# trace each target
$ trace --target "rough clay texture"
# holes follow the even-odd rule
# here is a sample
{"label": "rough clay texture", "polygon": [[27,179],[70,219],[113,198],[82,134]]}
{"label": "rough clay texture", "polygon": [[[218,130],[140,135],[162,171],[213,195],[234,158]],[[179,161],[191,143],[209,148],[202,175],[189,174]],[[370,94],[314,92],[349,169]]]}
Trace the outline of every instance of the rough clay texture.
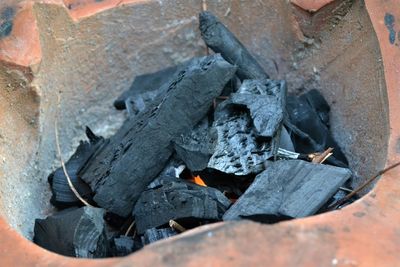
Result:
{"label": "rough clay texture", "polygon": [[[249,266],[268,261],[272,266],[318,266],[325,265],[382,266],[382,258],[388,266],[396,266],[400,260],[397,250],[400,245],[398,220],[387,220],[398,217],[400,188],[398,180],[399,170],[394,170],[383,177],[374,190],[361,200],[341,211],[270,226],[246,222],[207,226],[150,246],[124,259],[95,261],[75,260],[50,253],[30,243],[14,230],[30,238],[34,217],[43,217],[50,212],[46,176],[59,163],[55,160],[54,123],[58,92],[62,91],[59,124],[64,159],[68,157],[84,133],[83,124],[88,124],[99,134],[110,134],[122,122],[124,115],[113,110],[112,102],[132,81],[134,76],[170,65],[204,53],[204,47],[197,29],[196,15],[201,9],[201,1],[166,0],[162,1],[128,0],[106,0],[100,1],[64,0],[13,1],[5,0],[0,3],[0,15],[6,7],[16,7],[12,20],[13,27],[0,36],[0,210],[3,218],[0,222],[1,266],[19,265],[64,266],[198,266],[210,265]],[[385,14],[389,13],[399,19],[397,1],[356,1],[348,8],[339,8],[338,0],[321,8],[313,15],[302,13],[300,22],[296,9],[286,1],[252,1],[246,2],[222,0],[218,1],[207,1],[209,9],[218,15],[258,59],[260,63],[274,79],[287,78],[289,90],[299,91],[303,88],[321,88],[331,107],[333,133],[344,149],[352,168],[362,177],[368,177],[388,162],[398,161],[400,123],[398,119],[400,98],[397,91],[400,86],[398,75],[400,50],[389,42],[388,30],[384,23]],[[306,36],[305,26],[318,30]],[[325,20],[315,20],[317,14]]]}

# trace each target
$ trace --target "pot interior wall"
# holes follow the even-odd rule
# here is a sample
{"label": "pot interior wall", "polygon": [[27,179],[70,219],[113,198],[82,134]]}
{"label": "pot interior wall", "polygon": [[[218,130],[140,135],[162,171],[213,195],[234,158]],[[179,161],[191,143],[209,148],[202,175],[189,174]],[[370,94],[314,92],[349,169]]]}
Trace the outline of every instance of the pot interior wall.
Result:
{"label": "pot interior wall", "polygon": [[[12,226],[26,237],[31,239],[34,219],[51,213],[52,209],[48,203],[50,197],[47,176],[59,164],[55,148],[54,127],[57,115],[63,157],[67,159],[84,134],[84,126],[89,125],[97,134],[110,135],[122,124],[125,115],[112,107],[113,100],[130,85],[136,75],[159,69],[205,53],[205,48],[198,31],[197,15],[201,8],[201,1],[168,0],[164,1],[145,1],[110,9],[73,21],[66,8],[47,4],[35,4],[34,10],[39,30],[42,55],[41,63],[28,72],[12,65],[0,64],[0,160],[0,210],[2,215]],[[383,167],[385,163],[389,131],[386,90],[380,53],[377,40],[362,1],[337,1],[322,9],[312,16],[284,1],[253,1],[225,0],[221,1],[209,1],[208,8],[220,17],[250,50],[273,78],[287,79],[290,91],[295,92],[315,88],[320,89],[331,106],[331,121],[333,134],[345,152],[356,175],[355,185]]]}

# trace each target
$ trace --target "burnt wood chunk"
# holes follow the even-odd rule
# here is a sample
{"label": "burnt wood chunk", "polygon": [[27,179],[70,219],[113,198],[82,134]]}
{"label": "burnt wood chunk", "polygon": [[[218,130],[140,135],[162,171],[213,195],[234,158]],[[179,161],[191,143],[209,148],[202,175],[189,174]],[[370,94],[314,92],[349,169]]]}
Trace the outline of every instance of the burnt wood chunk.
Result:
{"label": "burnt wood chunk", "polygon": [[325,99],[319,91],[315,89],[312,89],[306,93],[301,96],[301,98],[305,98],[309,105],[315,110],[319,117],[322,122],[329,128],[330,124],[329,119],[330,107],[326,100]]}
{"label": "burnt wood chunk", "polygon": [[282,125],[285,110],[286,88],[286,83],[283,81],[276,81],[267,79],[269,80],[245,80],[242,84],[237,93],[231,94],[231,102],[235,104],[246,106],[249,111],[252,118],[254,127],[258,136],[267,137],[271,138],[275,136]]}
{"label": "burnt wood chunk", "polygon": [[133,216],[135,217],[137,230],[140,235],[148,229],[165,225],[171,220],[184,219],[190,218],[212,220],[221,220],[223,215],[231,203],[221,192],[214,188],[201,186],[182,180],[178,180],[166,183],[156,188],[144,191],[137,202],[133,211]]}
{"label": "burnt wood chunk", "polygon": [[210,158],[214,151],[213,144],[214,141],[212,135],[208,132],[210,131],[210,127],[207,116],[189,133],[181,136],[181,137],[176,139],[174,143],[175,145],[174,147],[178,157],[182,160],[191,171],[200,171],[206,168]]}
{"label": "burnt wood chunk", "polygon": [[168,88],[165,94],[155,99],[146,109],[143,113],[128,119],[115,135],[110,138],[110,142],[99,151],[96,156],[92,158],[80,172],[82,179],[88,183],[94,192],[94,201],[100,206],[121,216],[127,216],[131,212],[136,201],[141,193],[164,167],[173,152],[172,140],[188,132],[206,115],[212,104],[214,98],[220,94],[226,84],[234,75],[236,68],[224,60],[219,54],[199,58],[193,61],[186,69],[175,76],[172,82],[168,84]]}
{"label": "burnt wood chunk", "polygon": [[294,152],[295,151],[293,143],[290,136],[288,132],[284,126],[282,126],[281,134],[279,140],[279,148],[284,149],[288,151]]}
{"label": "burnt wood chunk", "polygon": [[112,255],[118,257],[126,256],[138,250],[143,247],[141,241],[139,240],[133,239],[132,237],[128,236],[118,236],[120,237],[115,237],[112,242],[112,251],[113,249]]}
{"label": "burnt wood chunk", "polygon": [[213,126],[217,136],[214,152],[208,163],[208,167],[228,174],[243,175],[258,173],[263,170],[263,163],[272,156],[270,144],[263,142],[258,142],[256,139],[256,134],[253,128],[249,114],[245,111],[238,111],[231,106],[222,104],[215,114],[216,117]]}
{"label": "burnt wood chunk", "polygon": [[131,238],[133,237],[123,236],[119,236],[121,237],[114,238],[113,242],[114,248],[114,256],[125,256],[133,252],[134,250],[134,240]]}
{"label": "burnt wood chunk", "polygon": [[333,196],[340,186],[342,186],[351,176],[350,170],[342,168],[326,165],[309,163],[301,160],[279,160],[281,161],[271,162],[267,165],[266,170],[258,175],[255,180],[246,191],[228,211],[224,214],[224,220],[232,220],[244,217],[258,215],[271,215],[285,218],[286,217],[298,218],[312,215]]}
{"label": "burnt wood chunk", "polygon": [[99,208],[83,207],[77,209],[73,208],[65,210],[43,219],[36,219],[34,229],[34,242],[44,248],[57,253],[67,256],[86,258],[98,258],[107,257],[109,249],[105,228],[104,219],[103,221],[104,210]]}
{"label": "burnt wood chunk", "polygon": [[122,110],[127,108],[127,103],[132,107],[134,114],[136,114],[145,110],[146,106],[150,104],[157,96],[161,94],[165,94],[169,86],[162,86],[167,84],[173,79],[174,75],[179,71],[184,69],[191,62],[188,61],[176,66],[171,66],[153,73],[146,74],[137,76],[128,90],[124,92],[115,100],[114,105],[116,109]]}
{"label": "burnt wood chunk", "polygon": [[160,229],[152,228],[151,229],[147,229],[142,237],[142,241],[143,245],[145,245],[150,244],[163,239],[179,234],[176,231],[170,228],[164,228]]}
{"label": "burnt wood chunk", "polygon": [[201,35],[208,47],[210,47],[213,51],[222,55],[222,57],[230,63],[238,66],[237,75],[241,80],[250,79],[265,79],[270,78],[255,59],[244,46],[225,25],[220,22],[211,12],[205,11],[200,13],[199,18]]}
{"label": "burnt wood chunk", "polygon": [[159,187],[164,184],[167,183],[175,181],[180,178],[181,180],[180,175],[186,167],[185,166],[182,161],[175,158],[175,155],[173,155],[162,171],[160,173],[147,187],[147,189],[153,189]]}
{"label": "burnt wood chunk", "polygon": [[[86,133],[89,139],[89,142],[85,141],[81,141],[75,152],[65,164],[66,169],[72,183],[80,195],[86,200],[90,201],[92,192],[90,188],[83,180],[78,177],[78,172],[81,168],[95,152],[105,141],[102,137],[98,137],[88,128],[86,128]],[[80,201],[71,190],[62,167],[60,167],[49,175],[48,179],[52,192],[51,203],[58,208],[65,208],[83,204]]]}
{"label": "burnt wood chunk", "polygon": [[[346,167],[348,164],[347,160],[341,149],[332,136],[329,130],[329,106],[321,94],[316,90],[312,90],[300,96],[289,96],[287,99],[287,113],[290,124],[286,124],[292,137],[296,152],[308,154],[309,153],[320,152],[330,147],[334,148],[333,155],[327,159],[327,163],[328,163],[342,167]],[[295,129],[291,126],[294,126],[298,129]]]}
{"label": "burnt wood chunk", "polygon": [[[115,108],[121,110],[126,109],[126,102],[129,98],[131,102],[134,101],[147,102],[153,100],[158,93],[158,91],[163,85],[171,80],[174,74],[177,70],[177,66],[172,66],[156,72],[137,76],[134,80],[130,88],[126,91],[121,94],[114,103]],[[140,104],[137,108],[141,108]]]}

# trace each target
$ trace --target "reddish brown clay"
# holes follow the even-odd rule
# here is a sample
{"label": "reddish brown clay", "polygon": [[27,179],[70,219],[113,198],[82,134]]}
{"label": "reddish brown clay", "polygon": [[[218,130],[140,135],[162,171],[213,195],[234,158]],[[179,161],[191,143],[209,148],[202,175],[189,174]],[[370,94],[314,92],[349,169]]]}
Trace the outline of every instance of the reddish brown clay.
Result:
{"label": "reddish brown clay", "polygon": [[13,21],[13,26],[12,35],[0,39],[0,60],[25,67],[37,64],[41,58],[41,49],[39,41],[39,35],[37,31],[36,19],[35,19],[32,8],[33,4],[32,2],[21,2],[17,4],[11,4],[13,1],[6,1],[6,3],[11,2],[7,7],[13,8],[15,13]]}
{"label": "reddish brown clay", "polygon": [[[398,222],[400,218],[400,169],[394,169],[384,175],[379,181],[374,189],[354,204],[341,210],[312,217],[273,225],[265,225],[249,222],[222,223],[202,227],[173,238],[151,245],[128,257],[102,260],[73,259],[54,254],[35,245],[16,232],[8,223],[11,219],[5,215],[0,221],[0,266],[217,266],[388,266],[398,266],[400,262],[400,227]],[[34,87],[46,78],[38,74],[41,68],[46,68],[51,76],[55,68],[63,65],[46,65],[44,58],[56,57],[63,50],[51,51],[50,40],[55,43],[68,37],[56,33],[38,35],[34,13],[43,14],[43,9],[48,8],[49,16],[62,17],[53,25],[48,25],[48,31],[68,26],[63,19],[64,13],[58,6],[62,5],[75,22],[74,27],[78,28],[87,23],[95,23],[91,20],[92,15],[115,8],[124,8],[124,5],[138,4],[143,1],[116,1],[43,0],[34,5],[31,1],[19,3],[11,35],[0,40],[0,58],[1,62],[0,77],[4,81],[12,80],[11,88],[19,88],[19,83],[27,83],[24,87],[30,94],[29,98],[22,97],[24,109],[17,103],[9,107],[14,100],[0,93],[0,102],[8,105],[0,108],[0,120],[5,121],[8,116],[15,116],[14,121],[21,122],[21,126],[11,125],[12,129],[24,130],[24,135],[15,135],[11,141],[15,144],[33,142],[36,135],[42,131],[37,123],[30,121],[28,115],[38,117],[33,114],[54,107],[44,101],[39,104],[31,99],[40,98],[45,92]],[[388,121],[390,128],[388,150],[382,152],[387,156],[386,165],[399,161],[400,121],[396,118],[400,112],[400,73],[400,41],[397,36],[400,29],[397,24],[391,25],[385,24],[385,15],[400,19],[400,11],[397,7],[399,1],[391,0],[383,1],[365,0],[365,4],[378,40],[383,62],[387,95]],[[296,1],[291,1],[306,10],[315,11],[332,1]],[[301,27],[293,19],[292,31],[301,31]],[[155,8],[154,13],[163,12],[158,6],[149,4],[149,8]],[[37,151],[34,146],[27,146],[26,153]],[[44,27],[47,17],[41,17],[38,23]],[[14,151],[0,151],[11,158]],[[88,85],[88,88],[80,87],[76,90],[97,90]],[[19,163],[21,164],[30,160],[24,156]],[[291,37],[285,37],[288,43],[294,41]],[[20,113],[21,110],[30,110],[29,114]],[[8,146],[2,146],[17,150],[17,146]],[[54,81],[62,84],[64,80],[60,79]],[[321,82],[328,78],[321,75]],[[73,77],[66,81],[73,83]],[[149,71],[141,68],[140,72]],[[294,37],[302,35],[294,33]],[[89,50],[97,48],[85,47]],[[277,66],[285,66],[279,62]],[[276,77],[282,72],[277,71]],[[168,34],[174,34],[174,29]],[[0,175],[4,178],[2,169]],[[154,24],[158,20],[154,17]],[[65,45],[63,49],[70,49]],[[6,207],[2,207],[3,213]]]}
{"label": "reddish brown clay", "polygon": [[291,0],[291,2],[304,10],[310,12],[315,12],[317,11],[326,5],[336,0]]}

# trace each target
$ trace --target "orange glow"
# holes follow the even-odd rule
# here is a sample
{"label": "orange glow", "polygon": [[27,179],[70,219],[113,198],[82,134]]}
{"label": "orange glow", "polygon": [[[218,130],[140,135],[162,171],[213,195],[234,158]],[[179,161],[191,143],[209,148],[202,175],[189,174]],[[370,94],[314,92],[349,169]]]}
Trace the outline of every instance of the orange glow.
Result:
{"label": "orange glow", "polygon": [[198,185],[202,186],[207,187],[207,186],[204,181],[203,181],[199,175],[196,176],[192,178],[192,182],[196,183]]}

